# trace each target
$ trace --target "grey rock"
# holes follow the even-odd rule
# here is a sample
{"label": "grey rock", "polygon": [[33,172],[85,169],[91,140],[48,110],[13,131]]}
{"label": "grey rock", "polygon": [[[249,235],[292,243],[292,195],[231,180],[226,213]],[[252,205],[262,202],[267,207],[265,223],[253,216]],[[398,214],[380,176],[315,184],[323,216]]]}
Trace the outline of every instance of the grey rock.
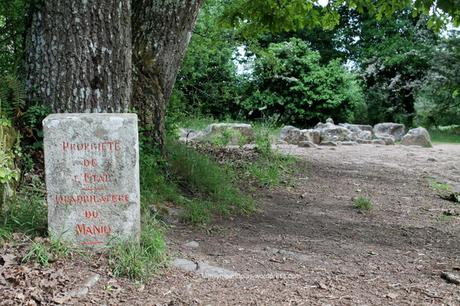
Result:
{"label": "grey rock", "polygon": [[229,141],[228,145],[237,145],[248,144],[254,142],[255,138],[255,133],[250,124],[238,123],[214,123],[209,125],[202,133],[193,139],[202,142],[214,141],[216,138],[221,137],[225,134],[228,134],[229,139],[227,140]]}
{"label": "grey rock", "polygon": [[372,142],[372,140],[364,139],[358,139],[355,141],[359,144],[371,144]]}
{"label": "grey rock", "polygon": [[319,130],[311,129],[307,129],[309,130],[305,130],[311,140],[314,144],[319,144],[321,141],[321,134]]}
{"label": "grey rock", "polygon": [[374,139],[373,141],[372,139],[372,144],[382,145],[386,145],[385,141],[381,139]]}
{"label": "grey rock", "polygon": [[401,144],[404,145],[408,146],[415,145],[425,147],[432,147],[430,136],[428,132],[425,128],[421,127],[416,128],[412,129],[402,138]]}
{"label": "grey rock", "polygon": [[302,141],[298,143],[299,148],[300,147],[311,148],[315,148],[318,146],[313,143],[314,142],[308,141]]}
{"label": "grey rock", "polygon": [[326,142],[321,142],[320,145],[323,146],[330,146],[334,147],[338,146],[338,143],[337,142],[329,141],[324,141]]}
{"label": "grey rock", "polygon": [[285,126],[281,129],[280,133],[280,137],[279,140],[289,144],[297,144],[301,141],[309,141],[309,139],[306,140],[304,139],[301,140],[301,134],[300,129],[297,128],[293,126]]}
{"label": "grey rock", "polygon": [[354,141],[345,141],[340,143],[344,146],[351,146],[358,145],[358,143]]}
{"label": "grey rock", "polygon": [[442,272],[441,274],[441,278],[443,278],[446,282],[451,283],[456,285],[460,285],[460,275],[454,273],[448,272]]}
{"label": "grey rock", "polygon": [[338,125],[348,129],[352,132],[370,131],[372,135],[373,129],[373,127],[369,125],[355,124],[342,123]]}
{"label": "grey rock", "polygon": [[405,126],[402,124],[394,123],[390,123],[386,122],[388,123],[380,123],[375,125],[373,129],[374,134],[376,137],[389,135],[393,137],[396,141],[400,141],[404,135],[405,133]]}
{"label": "grey rock", "polygon": [[357,139],[367,140],[371,140],[373,136],[372,132],[370,131],[361,131],[357,133],[355,133]]}
{"label": "grey rock", "polygon": [[326,123],[334,124],[334,122],[332,118],[328,118],[326,121]]}
{"label": "grey rock", "polygon": [[179,269],[186,271],[193,272],[197,273],[206,278],[222,278],[227,279],[235,277],[239,275],[238,273],[230,270],[215,266],[209,264],[205,262],[196,262],[186,259],[176,258],[172,263],[173,266]]}
{"label": "grey rock", "polygon": [[184,244],[184,246],[188,248],[197,248],[199,247],[199,243],[196,241],[190,241]]}
{"label": "grey rock", "polygon": [[324,123],[320,122],[314,127],[315,130],[319,130],[327,128],[332,128],[336,126],[335,124],[331,123],[326,123],[328,122]]}
{"label": "grey rock", "polygon": [[140,233],[139,155],[137,118],[136,114],[51,114],[43,120],[46,186],[48,209],[48,226],[51,234],[63,240],[82,246],[103,247],[115,238],[133,241],[138,241]]}
{"label": "grey rock", "polygon": [[348,141],[352,140],[352,134],[348,129],[338,126],[333,126],[335,127],[330,127],[324,128],[320,130],[321,136],[321,143],[323,142],[327,142],[334,141],[332,142],[341,141]]}
{"label": "grey rock", "polygon": [[100,278],[100,275],[95,273],[91,273],[85,280],[82,285],[81,287],[77,288],[65,293],[64,295],[60,297],[56,297],[53,301],[59,304],[63,304],[69,301],[70,299],[75,298],[79,298],[83,297],[87,295],[90,289],[96,285]]}
{"label": "grey rock", "polygon": [[395,139],[390,135],[381,135],[377,136],[377,139],[383,140],[386,146],[387,145],[394,145],[395,143]]}
{"label": "grey rock", "polygon": [[233,271],[219,267],[211,265],[205,262],[200,262],[198,271],[203,277],[208,278],[218,278],[229,279],[238,276],[239,274]]}
{"label": "grey rock", "polygon": [[182,142],[186,143],[188,142],[192,142],[196,139],[198,139],[203,136],[203,132],[202,131],[198,131],[186,128],[180,128],[178,133],[179,135],[179,141]]}
{"label": "grey rock", "polygon": [[185,259],[179,258],[175,258],[172,263],[172,267],[173,266],[179,269],[192,272],[199,270],[197,269],[199,268],[197,263],[193,261]]}
{"label": "grey rock", "polygon": [[319,131],[317,131],[309,129],[304,129],[302,130],[292,126],[286,126],[281,129],[280,136],[279,140],[285,142],[289,144],[299,144],[300,142],[309,141],[315,143],[319,143],[320,135]]}
{"label": "grey rock", "polygon": [[323,142],[329,142],[348,141],[353,140],[353,136],[351,131],[346,128],[345,127],[336,125],[329,121],[330,122],[323,123],[319,123],[315,126],[315,130],[318,130],[320,133],[321,144]]}

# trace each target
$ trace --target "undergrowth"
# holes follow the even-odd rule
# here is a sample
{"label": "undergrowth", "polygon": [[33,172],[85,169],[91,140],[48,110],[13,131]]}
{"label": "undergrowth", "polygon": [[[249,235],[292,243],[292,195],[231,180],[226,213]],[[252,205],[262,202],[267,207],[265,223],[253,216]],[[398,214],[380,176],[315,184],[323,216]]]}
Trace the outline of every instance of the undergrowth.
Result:
{"label": "undergrowth", "polygon": [[124,276],[134,280],[138,280],[143,281],[147,279],[163,265],[167,258],[166,251],[166,245],[163,234],[164,227],[160,224],[148,213],[144,210],[141,228],[140,242],[114,240],[110,247],[109,264],[112,269],[112,273],[116,276]]}
{"label": "undergrowth", "polygon": [[[146,207],[166,205],[172,203],[182,207],[181,219],[186,222],[197,224],[209,223],[213,215],[226,216],[234,214],[251,212],[254,208],[253,200],[242,192],[236,184],[237,178],[236,173],[230,167],[221,165],[206,155],[184,145],[169,140],[165,147],[165,155],[155,151],[142,154],[141,167],[142,205]],[[157,211],[162,210],[157,207]]]}
{"label": "undergrowth", "polygon": [[429,133],[430,133],[431,140],[435,143],[460,143],[460,126],[456,125],[451,125],[453,126],[441,126],[436,129],[430,129]]}

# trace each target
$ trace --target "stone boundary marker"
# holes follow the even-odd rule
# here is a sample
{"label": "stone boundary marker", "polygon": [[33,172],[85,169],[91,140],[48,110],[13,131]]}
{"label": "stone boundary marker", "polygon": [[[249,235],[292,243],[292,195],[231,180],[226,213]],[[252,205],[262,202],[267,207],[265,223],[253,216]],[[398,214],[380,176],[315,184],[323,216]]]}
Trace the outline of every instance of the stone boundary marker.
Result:
{"label": "stone boundary marker", "polygon": [[140,231],[139,157],[137,115],[133,114],[51,114],[43,120],[45,165],[48,211],[48,227],[51,235],[59,239],[83,246],[104,247],[114,238],[134,241],[139,239]]}

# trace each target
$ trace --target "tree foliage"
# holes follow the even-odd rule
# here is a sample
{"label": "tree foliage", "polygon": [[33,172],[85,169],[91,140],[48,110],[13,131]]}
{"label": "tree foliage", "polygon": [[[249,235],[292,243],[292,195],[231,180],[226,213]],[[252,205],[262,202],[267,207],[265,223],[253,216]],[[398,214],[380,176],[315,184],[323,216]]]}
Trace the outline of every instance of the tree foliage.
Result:
{"label": "tree foliage", "polygon": [[176,85],[169,114],[175,116],[186,113],[191,114],[201,113],[219,118],[237,112],[237,104],[239,96],[238,79],[236,73],[236,66],[233,59],[237,44],[233,31],[219,27],[217,18],[219,13],[223,9],[221,1],[210,0],[202,8],[187,53],[177,78]]}
{"label": "tree foliage", "polygon": [[223,16],[225,21],[229,24],[240,27],[247,33],[266,31],[275,32],[290,31],[314,27],[331,28],[339,24],[341,11],[345,7],[356,11],[361,14],[366,13],[378,20],[390,16],[396,11],[411,8],[414,16],[422,14],[430,15],[430,25],[438,29],[444,26],[449,17],[458,25],[460,21],[460,6],[458,0],[376,0],[372,1],[364,0],[330,0],[325,6],[321,6],[318,0],[230,0]]}
{"label": "tree foliage", "polygon": [[452,37],[447,38],[442,41],[431,60],[430,67],[424,79],[420,90],[418,94],[416,106],[419,122],[428,126],[435,125],[445,125],[458,124],[460,121],[460,33],[452,33]]}
{"label": "tree foliage", "polygon": [[412,126],[415,115],[414,103],[418,92],[421,87],[423,78],[430,67],[430,61],[433,55],[433,47],[438,42],[435,33],[428,28],[426,17],[413,17],[410,11],[402,11],[389,18],[379,21],[365,16],[360,23],[360,39],[351,49],[362,72],[369,112],[369,118],[372,123],[388,121],[402,122]]}
{"label": "tree foliage", "polygon": [[357,112],[363,113],[364,103],[361,88],[355,76],[345,70],[338,60],[333,60],[326,64],[321,64],[321,58],[319,52],[313,51],[307,43],[297,38],[292,38],[288,41],[270,44],[266,52],[258,54],[252,80],[248,90],[253,93],[243,102],[243,107],[250,116],[257,117],[262,115],[267,116],[277,116],[281,122],[304,126],[316,124],[320,120],[331,117],[338,121],[348,122],[363,118],[354,118]]}

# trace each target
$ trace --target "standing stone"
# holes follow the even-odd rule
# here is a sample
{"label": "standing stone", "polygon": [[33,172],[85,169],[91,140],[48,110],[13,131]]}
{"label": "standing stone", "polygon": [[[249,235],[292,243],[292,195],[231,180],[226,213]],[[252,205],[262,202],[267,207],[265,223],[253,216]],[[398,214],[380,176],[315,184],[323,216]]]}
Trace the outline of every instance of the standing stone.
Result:
{"label": "standing stone", "polygon": [[44,145],[48,211],[48,225],[50,233],[58,238],[79,245],[104,247],[113,238],[134,241],[139,240],[140,230],[139,155],[137,118],[136,114],[52,114],[44,119]]}

